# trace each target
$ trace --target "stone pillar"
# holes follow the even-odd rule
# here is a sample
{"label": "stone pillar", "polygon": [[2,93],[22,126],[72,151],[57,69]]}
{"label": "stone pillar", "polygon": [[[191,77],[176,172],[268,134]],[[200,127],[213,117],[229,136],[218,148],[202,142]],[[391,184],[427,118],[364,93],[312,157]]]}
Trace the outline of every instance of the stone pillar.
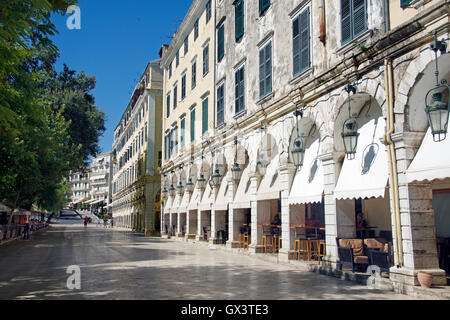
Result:
{"label": "stone pillar", "polygon": [[146,183],[144,191],[144,198],[145,196],[144,203],[144,231],[146,236],[156,236],[157,232],[155,224],[155,200],[156,194],[159,188],[159,186],[155,183]]}
{"label": "stone pillar", "polygon": [[[402,266],[398,268],[399,262],[396,257],[396,266],[391,268],[390,277],[396,291],[406,293],[412,291],[412,287],[418,285],[417,274],[420,270],[433,273],[433,285],[446,285],[446,278],[444,270],[439,269],[436,240],[434,212],[432,206],[432,200],[433,196],[430,182],[420,182],[408,183],[406,177],[406,171],[413,159],[422,141],[423,134],[404,132],[392,135],[392,139],[395,144],[395,152],[396,152],[399,188],[402,247],[401,253],[403,257]],[[394,242],[396,239],[396,233],[393,227],[393,232]],[[395,250],[399,249],[395,246]]]}
{"label": "stone pillar", "polygon": [[251,196],[251,243],[249,246],[249,251],[253,253],[262,252],[261,239],[261,230],[258,226],[258,202],[256,198],[257,191],[260,180],[260,176],[258,172],[254,172],[249,174],[250,182],[251,180],[250,188],[249,192]]}
{"label": "stone pillar", "polygon": [[319,155],[323,168],[324,176],[324,190],[325,224],[326,255],[323,259],[324,263],[329,265],[330,267],[335,268],[338,257],[336,241],[336,237],[341,235],[338,222],[336,202],[334,198],[334,191],[340,169],[338,159],[342,157],[342,153],[333,152]]}
{"label": "stone pillar", "polygon": [[208,239],[209,243],[214,244],[216,243],[216,232],[217,228],[216,223],[216,209],[215,211],[212,207],[211,209],[211,221],[210,234],[210,238]]}
{"label": "stone pillar", "polygon": [[202,212],[199,210],[197,210],[197,227],[196,240],[198,241],[203,238],[202,231]]}
{"label": "stone pillar", "polygon": [[197,218],[197,214],[198,214],[196,210],[195,211],[191,210],[187,210],[187,222],[186,237],[185,235],[186,240],[189,239],[195,239],[196,237],[195,225],[196,227],[198,222]]}
{"label": "stone pillar", "polygon": [[[230,203],[229,207],[228,236],[228,240],[226,244],[227,248],[234,248],[238,247],[238,239],[236,235],[235,224],[234,226],[235,216],[235,211],[233,207],[233,204],[235,196],[235,192],[238,186],[233,180],[234,179],[230,178],[226,181],[228,181],[228,203]],[[239,232],[239,230],[237,230],[237,235]]]}
{"label": "stone pillar", "polygon": [[280,167],[281,195],[281,211],[282,233],[281,235],[282,239],[282,247],[279,251],[279,256],[280,260],[285,261],[289,260],[289,258],[294,253],[293,249],[291,236],[290,221],[290,213],[289,196],[291,187],[295,176],[296,170],[295,166],[291,163],[287,163]]}

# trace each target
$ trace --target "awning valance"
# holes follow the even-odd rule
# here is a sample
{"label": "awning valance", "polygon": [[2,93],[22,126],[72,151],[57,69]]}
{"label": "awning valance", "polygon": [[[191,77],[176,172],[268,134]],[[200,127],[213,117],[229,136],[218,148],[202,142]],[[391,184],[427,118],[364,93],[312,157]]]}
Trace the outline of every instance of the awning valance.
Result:
{"label": "awning valance", "polygon": [[429,128],[416,155],[406,172],[407,180],[408,184],[414,181],[427,181],[440,180],[450,178],[450,138],[448,137],[444,140],[440,142],[434,142],[431,130]]}
{"label": "awning valance", "polygon": [[291,190],[289,198],[289,204],[297,204],[321,202],[323,194],[324,187],[323,168],[321,162],[318,158],[320,145],[319,139],[316,139],[305,152],[304,159],[304,164],[300,171],[296,173]]}
{"label": "awning valance", "polygon": [[249,175],[250,169],[250,165],[246,165],[248,166],[243,170],[240,181],[235,194],[233,204],[233,208],[238,209],[242,209],[251,208],[250,195],[250,180]]}
{"label": "awning valance", "polygon": [[204,211],[211,210],[212,206],[212,204],[214,201],[214,193],[211,187],[210,186],[208,182],[205,190],[202,196],[202,199],[198,207],[199,210]]}
{"label": "awning valance", "polygon": [[214,210],[227,210],[228,206],[228,182],[226,176],[226,174],[224,174],[221,183],[216,199],[213,206]]}
{"label": "awning valance", "polygon": [[266,174],[262,178],[257,192],[256,199],[257,201],[265,200],[280,199],[280,181],[278,169],[279,167],[279,156],[276,156],[270,163],[267,168]]}
{"label": "awning valance", "polygon": [[386,148],[380,141],[385,132],[385,121],[383,117],[379,117],[368,122],[359,129],[360,134],[357,147],[356,157],[352,160],[345,159],[339,177],[334,193],[334,199],[351,199],[379,197],[384,197],[386,189],[388,177],[388,164]]}

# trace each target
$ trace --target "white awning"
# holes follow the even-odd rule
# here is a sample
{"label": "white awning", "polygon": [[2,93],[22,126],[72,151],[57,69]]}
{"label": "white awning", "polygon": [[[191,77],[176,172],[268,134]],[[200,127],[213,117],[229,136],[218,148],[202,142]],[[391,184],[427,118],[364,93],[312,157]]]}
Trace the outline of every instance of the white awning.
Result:
{"label": "white awning", "polygon": [[448,137],[444,140],[440,142],[434,142],[431,130],[429,128],[416,155],[406,172],[407,182],[410,183],[414,181],[432,181],[437,179],[440,180],[450,178],[450,137]]}
{"label": "white awning", "polygon": [[177,192],[171,207],[170,209],[170,213],[176,213],[178,212],[178,208],[180,204],[180,196]]}
{"label": "white awning", "polygon": [[194,210],[198,209],[198,206],[201,200],[201,190],[195,186],[194,190],[192,195],[188,206],[188,210]]}
{"label": "white awning", "polygon": [[217,195],[216,200],[213,205],[214,210],[227,210],[228,206],[228,182],[226,176],[226,172],[223,176],[219,190]]}
{"label": "white awning", "polygon": [[167,200],[165,201],[164,206],[164,214],[168,214],[170,213],[170,209],[173,201],[173,198],[169,196]]}
{"label": "white awning", "polygon": [[212,204],[214,201],[214,195],[213,191],[210,186],[208,181],[205,191],[203,193],[201,202],[200,203],[198,206],[198,208],[200,211],[204,211],[211,210]]}
{"label": "white awning", "polygon": [[351,160],[345,159],[342,168],[334,193],[334,199],[351,199],[379,197],[384,197],[388,179],[388,163],[386,149],[380,140],[385,133],[385,121],[382,116],[377,119],[373,119],[364,125],[359,130],[360,136],[359,136],[356,155],[355,159]]}
{"label": "white awning", "polygon": [[280,179],[278,171],[279,165],[279,158],[277,155],[270,163],[267,168],[266,174],[263,177],[258,188],[256,199],[257,201],[265,200],[280,199]]}
{"label": "white awning", "polygon": [[182,213],[183,212],[187,212],[187,208],[189,203],[190,198],[190,194],[188,192],[184,192],[184,194],[179,207],[178,208],[178,212]]}
{"label": "white awning", "polygon": [[91,176],[90,180],[93,181],[106,179],[107,175],[108,174],[103,174],[101,175]]}
{"label": "white awning", "polygon": [[297,204],[321,202],[324,189],[324,185],[323,168],[321,162],[318,158],[320,145],[319,139],[316,139],[305,152],[303,166],[300,171],[296,173],[289,197],[289,204]]}
{"label": "white awning", "polygon": [[248,166],[243,170],[240,181],[238,186],[234,197],[233,208],[236,209],[242,209],[251,208],[250,195],[250,180],[249,175],[250,169],[250,165],[246,165]]}

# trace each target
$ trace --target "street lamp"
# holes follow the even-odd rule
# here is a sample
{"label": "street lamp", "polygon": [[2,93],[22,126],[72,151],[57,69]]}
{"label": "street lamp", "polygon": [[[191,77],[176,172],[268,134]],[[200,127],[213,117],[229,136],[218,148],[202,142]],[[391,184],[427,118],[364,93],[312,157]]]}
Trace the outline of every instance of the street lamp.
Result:
{"label": "street lamp", "polygon": [[177,186],[177,192],[179,196],[182,196],[184,191],[184,187],[182,183],[182,171],[183,165],[180,164],[179,169],[180,173],[180,177],[179,182]]}
{"label": "street lamp", "polygon": [[303,117],[303,109],[296,109],[295,113],[294,114],[296,118],[296,126],[297,136],[295,140],[294,141],[294,146],[292,150],[292,155],[294,164],[298,171],[303,165],[304,158],[305,152],[305,146],[307,137],[303,136],[300,136],[299,131],[298,117]]}
{"label": "street lamp", "polygon": [[352,86],[353,85],[348,84],[345,90],[347,91],[349,96],[348,100],[348,104],[349,118],[345,121],[343,125],[343,129],[341,134],[343,139],[345,151],[348,160],[352,160],[355,159],[358,140],[359,135],[358,130],[358,126],[356,118],[352,117],[351,113],[350,94],[351,92],[356,93],[356,87]]}
{"label": "street lamp", "polygon": [[[264,176],[266,173],[269,162],[267,159],[268,153],[267,155],[266,151],[264,151],[259,155],[259,159],[257,163],[257,169],[261,176]],[[261,126],[260,131],[262,135],[267,135],[267,128],[264,122],[261,122]]]}
{"label": "street lamp", "polygon": [[174,173],[172,170],[172,179],[171,184],[169,190],[169,194],[171,197],[175,197],[175,192],[176,192],[175,188],[173,184],[173,177]]}
{"label": "street lamp", "polygon": [[162,200],[165,201],[167,200],[168,196],[168,191],[166,187],[166,174],[164,174],[164,183],[162,193]]}
{"label": "street lamp", "polygon": [[222,176],[219,171],[218,165],[216,165],[216,168],[214,173],[211,179],[213,188],[214,187],[219,187],[220,185],[220,180]]}
{"label": "street lamp", "polygon": [[206,180],[203,173],[203,162],[204,158],[203,151],[202,152],[202,156],[201,158],[202,160],[199,178],[197,179],[198,187],[201,191],[205,189],[206,185]]}
{"label": "street lamp", "polygon": [[[439,84],[439,72],[437,51],[441,51],[442,54],[446,52],[446,48],[447,46],[445,41],[439,41],[437,38],[437,33],[435,32],[435,39],[430,48],[435,52],[435,59],[436,69],[435,73],[436,77],[436,86],[427,92],[425,99],[426,106],[425,110],[427,114],[429,125],[435,142],[439,142],[445,140],[447,132],[448,126],[449,111],[448,100],[450,91],[450,87],[446,83]],[[446,98],[446,102],[442,99]]]}

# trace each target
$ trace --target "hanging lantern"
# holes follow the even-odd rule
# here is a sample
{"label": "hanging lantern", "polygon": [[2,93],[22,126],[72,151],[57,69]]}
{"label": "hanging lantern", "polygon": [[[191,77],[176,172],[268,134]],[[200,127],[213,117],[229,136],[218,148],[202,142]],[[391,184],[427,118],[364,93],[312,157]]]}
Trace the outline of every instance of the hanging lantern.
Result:
{"label": "hanging lantern", "polygon": [[214,173],[211,179],[213,188],[214,187],[219,187],[220,185],[220,180],[222,176],[219,171],[219,169],[217,165]]}
{"label": "hanging lantern", "polygon": [[204,190],[206,186],[206,182],[207,182],[205,178],[204,177],[203,173],[200,173],[200,175],[197,181],[198,185],[198,187],[200,190]]}
{"label": "hanging lantern", "polygon": [[294,141],[294,147],[292,150],[292,155],[294,164],[298,170],[299,169],[303,166],[304,157],[305,153],[305,143],[306,137],[301,136],[303,137],[297,137]]}
{"label": "hanging lantern", "polygon": [[436,77],[436,85],[434,89],[429,90],[425,98],[426,107],[425,109],[431,131],[433,135],[433,141],[438,142],[445,140],[448,128],[449,110],[448,101],[450,93],[450,87],[445,84],[439,84],[439,71],[437,51],[441,51],[442,54],[446,52],[446,42],[437,40],[437,34],[435,31],[435,39],[430,48],[435,52],[435,59],[436,69],[435,73]]}
{"label": "hanging lantern", "polygon": [[169,194],[171,197],[175,197],[175,193],[176,191],[172,183],[169,189]]}
{"label": "hanging lantern", "polygon": [[184,187],[183,187],[181,179],[180,178],[179,184],[177,186],[177,192],[179,196],[182,196],[184,191]]}
{"label": "hanging lantern", "polygon": [[358,126],[356,118],[352,117],[351,115],[350,92],[356,93],[356,88],[350,84],[345,88],[349,95],[348,102],[348,106],[349,118],[345,121],[343,125],[343,129],[341,135],[343,139],[345,151],[348,160],[352,160],[355,159],[359,134],[358,131]]}
{"label": "hanging lantern", "polygon": [[194,184],[191,177],[190,176],[186,185],[186,192],[191,193],[192,193],[194,188]]}
{"label": "hanging lantern", "polygon": [[231,170],[232,174],[232,177],[236,184],[238,183],[241,177],[242,173],[242,171],[237,162],[235,162],[234,165]]}
{"label": "hanging lantern", "polygon": [[261,158],[260,159],[257,163],[257,168],[260,175],[263,176],[266,174],[268,165],[270,163],[266,160]]}

